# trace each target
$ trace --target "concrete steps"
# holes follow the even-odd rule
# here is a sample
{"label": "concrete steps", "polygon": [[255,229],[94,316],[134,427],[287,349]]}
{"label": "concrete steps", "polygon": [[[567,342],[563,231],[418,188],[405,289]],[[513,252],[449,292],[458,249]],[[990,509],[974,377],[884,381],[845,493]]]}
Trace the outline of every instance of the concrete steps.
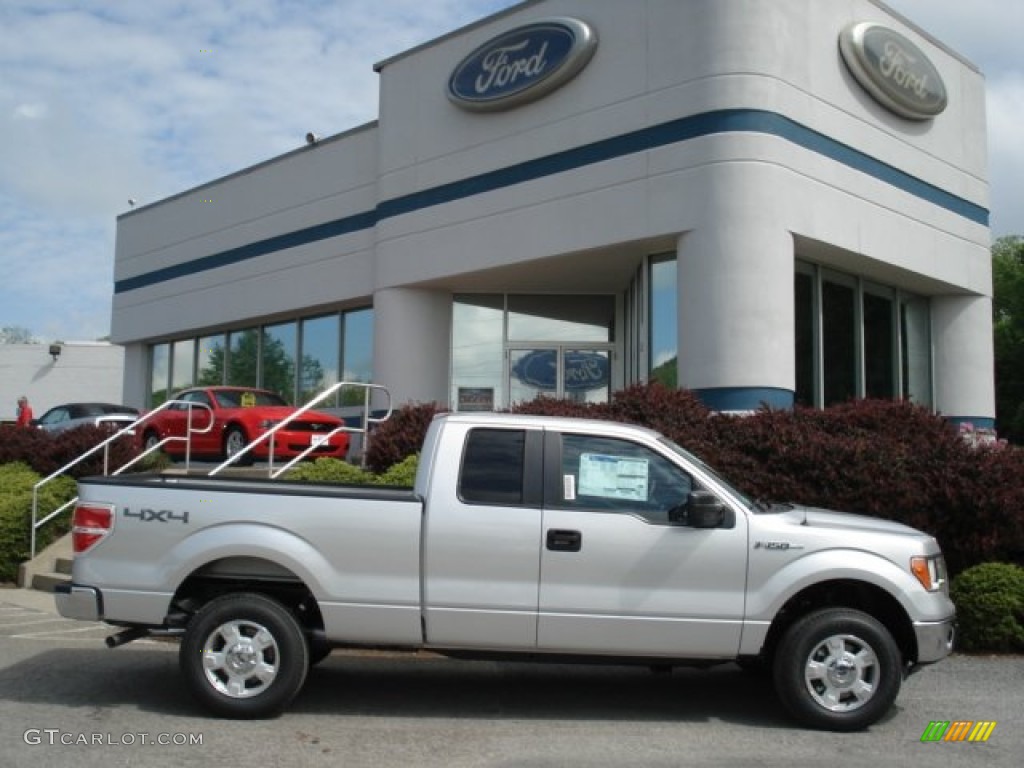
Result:
{"label": "concrete steps", "polygon": [[57,584],[68,583],[71,581],[72,563],[72,558],[66,557],[60,557],[55,560],[52,571],[44,572],[38,572],[33,575],[30,587],[36,590],[53,593]]}
{"label": "concrete steps", "polygon": [[68,534],[54,542],[36,556],[33,560],[23,563],[19,566],[18,579],[18,586],[52,593],[57,584],[70,582],[73,557],[71,534]]}

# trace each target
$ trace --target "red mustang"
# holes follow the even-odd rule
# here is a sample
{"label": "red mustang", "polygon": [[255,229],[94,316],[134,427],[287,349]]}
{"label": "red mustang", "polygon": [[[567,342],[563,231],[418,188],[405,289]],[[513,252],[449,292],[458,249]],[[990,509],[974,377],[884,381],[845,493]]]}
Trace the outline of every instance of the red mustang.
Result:
{"label": "red mustang", "polygon": [[[208,406],[213,411],[214,427],[207,432],[192,432],[190,452],[195,456],[232,457],[252,441],[298,410],[273,392],[247,387],[214,386],[188,389],[178,393],[175,400]],[[349,435],[343,431],[327,438],[329,433],[344,424],[340,418],[318,411],[308,411],[238,460],[237,464],[250,464],[254,458],[265,459],[270,455],[270,441],[274,442],[273,458],[290,459],[311,446],[316,446],[309,457],[328,456],[344,460],[349,446]],[[183,404],[174,404],[157,414],[143,426],[143,444],[148,449],[168,436],[185,437],[188,425],[189,407]],[[203,408],[193,408],[192,421],[193,430],[206,428],[209,424],[209,413]],[[174,456],[184,456],[185,442],[181,440],[165,443],[163,451]]]}

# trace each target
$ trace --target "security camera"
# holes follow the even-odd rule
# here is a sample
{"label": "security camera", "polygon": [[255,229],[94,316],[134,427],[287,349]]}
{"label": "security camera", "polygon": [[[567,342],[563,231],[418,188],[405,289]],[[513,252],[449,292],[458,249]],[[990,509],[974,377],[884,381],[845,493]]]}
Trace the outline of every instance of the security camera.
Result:
{"label": "security camera", "polygon": [[313,132],[308,132],[305,137],[307,144],[311,146],[315,144],[319,141],[319,137]]}
{"label": "security camera", "polygon": [[129,197],[128,202],[129,206],[134,207],[136,203],[135,199]]}

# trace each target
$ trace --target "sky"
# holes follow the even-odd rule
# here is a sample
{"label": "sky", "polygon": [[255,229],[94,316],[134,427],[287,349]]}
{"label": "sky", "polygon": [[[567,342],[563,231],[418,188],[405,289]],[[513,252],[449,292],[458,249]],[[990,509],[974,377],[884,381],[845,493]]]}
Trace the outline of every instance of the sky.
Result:
{"label": "sky", "polygon": [[[373,64],[513,4],[514,0],[34,0],[4,0],[0,5],[0,326],[26,327],[41,342],[99,339],[109,333],[116,217],[129,209],[129,197],[141,204],[153,202],[297,148],[308,130],[326,137],[377,118],[377,79]],[[1004,0],[889,0],[888,4],[980,67],[986,76],[991,186],[990,205],[993,235],[1024,234],[1024,60],[1019,48],[1024,26],[1024,3]]]}

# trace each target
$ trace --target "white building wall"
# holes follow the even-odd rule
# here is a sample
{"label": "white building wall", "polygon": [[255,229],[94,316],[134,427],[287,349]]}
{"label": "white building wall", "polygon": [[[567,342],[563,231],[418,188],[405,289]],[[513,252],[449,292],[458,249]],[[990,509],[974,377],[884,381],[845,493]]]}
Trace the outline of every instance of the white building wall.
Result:
{"label": "white building wall", "polygon": [[49,353],[50,344],[0,344],[0,421],[13,420],[16,415],[18,397],[24,395],[28,398],[36,419],[51,407],[70,402],[97,402],[122,403],[124,367],[124,351],[120,346],[94,342],[69,342],[60,344],[61,353],[55,361]]}
{"label": "white building wall", "polygon": [[[643,255],[679,247],[680,382],[699,389],[793,389],[793,261],[801,258],[936,299],[933,328],[956,330],[949,340],[936,341],[936,376],[944,413],[988,417],[993,411],[977,395],[993,390],[990,366],[965,370],[952,362],[966,326],[946,322],[943,296],[985,300],[991,293],[989,230],[980,214],[987,205],[984,81],[974,67],[874,0],[729,0],[551,0],[525,3],[380,64],[380,121],[119,218],[113,330],[115,340],[143,344],[184,334],[253,324],[324,308],[375,305],[375,378],[412,400],[444,399],[451,294],[461,291],[623,292]],[[574,16],[594,26],[600,41],[593,59],[575,79],[538,101],[503,112],[483,114],[460,111],[445,98],[444,87],[455,65],[476,46],[513,27],[550,16]],[[883,109],[853,79],[838,53],[839,31],[852,21],[879,21],[913,40],[937,67],[950,93],[947,111],[927,122],[910,122]],[[657,145],[658,137],[687,119],[699,135]],[[556,171],[555,166],[583,146],[605,155]],[[331,227],[365,215],[373,222],[339,233]],[[125,381],[144,392],[146,373],[134,370]],[[156,270],[170,279],[129,290]],[[963,388],[938,385],[961,374],[973,377]],[[287,235],[305,229],[307,242],[296,246]],[[976,311],[970,333],[988,333]],[[939,205],[929,189],[952,196]],[[131,364],[143,368],[144,346]],[[324,227],[323,238],[307,237],[315,227]]]}

